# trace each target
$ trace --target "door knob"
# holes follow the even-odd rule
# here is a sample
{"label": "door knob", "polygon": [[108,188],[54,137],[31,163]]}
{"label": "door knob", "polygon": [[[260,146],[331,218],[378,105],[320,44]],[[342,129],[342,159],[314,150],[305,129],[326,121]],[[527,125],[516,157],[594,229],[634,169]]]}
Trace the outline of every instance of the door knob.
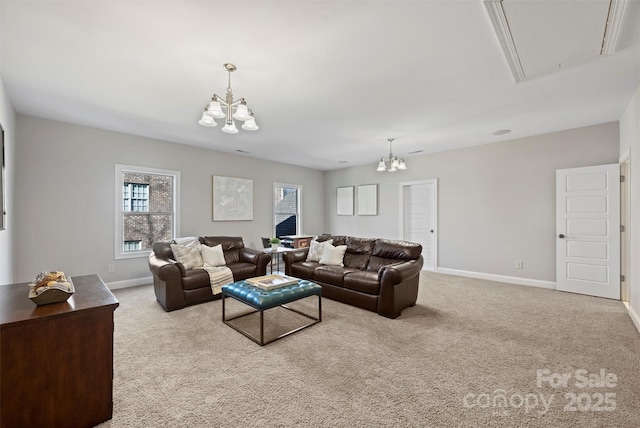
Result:
{"label": "door knob", "polygon": [[562,239],[563,238],[565,238],[565,235],[563,234],[559,234],[558,237]]}
{"label": "door knob", "polygon": [[434,230],[430,230],[430,233],[434,233]]}

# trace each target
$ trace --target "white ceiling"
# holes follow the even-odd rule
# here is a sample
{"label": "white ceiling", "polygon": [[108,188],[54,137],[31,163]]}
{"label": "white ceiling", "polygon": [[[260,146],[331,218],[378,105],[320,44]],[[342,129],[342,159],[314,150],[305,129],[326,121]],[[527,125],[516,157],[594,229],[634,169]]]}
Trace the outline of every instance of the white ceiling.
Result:
{"label": "white ceiling", "polygon": [[[370,163],[374,169],[378,159],[388,152],[387,138],[395,136],[394,153],[405,158],[410,169],[412,152],[429,153],[618,120],[640,82],[640,1],[628,0],[615,53],[516,84],[481,0],[368,1],[364,0],[161,1],[147,0],[22,1],[0,0],[0,72],[17,113],[187,144],[224,152],[247,151],[249,156],[326,170]],[[230,135],[196,124],[213,92],[223,96],[227,82],[224,62],[234,63],[239,69],[231,75],[235,98],[245,97],[261,130]],[[542,13],[518,12],[518,17],[531,16],[525,40],[536,38],[555,44],[581,36],[572,26],[547,25],[545,8],[561,5],[556,11],[569,23],[602,8],[602,0],[504,0],[516,7],[526,4]],[[511,129],[510,135],[494,136],[494,130]]]}

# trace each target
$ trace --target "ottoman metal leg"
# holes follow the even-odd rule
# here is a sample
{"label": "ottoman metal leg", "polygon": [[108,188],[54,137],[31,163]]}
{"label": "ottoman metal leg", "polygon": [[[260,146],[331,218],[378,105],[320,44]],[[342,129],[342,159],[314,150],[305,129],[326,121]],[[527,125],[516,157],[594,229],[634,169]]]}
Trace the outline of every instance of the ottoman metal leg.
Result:
{"label": "ottoman metal leg", "polygon": [[264,311],[262,310],[260,310],[260,344],[263,345],[264,343]]}
{"label": "ottoman metal leg", "polygon": [[[316,317],[285,305],[280,305],[280,307],[304,316],[312,320],[312,322],[282,334],[277,337],[265,342],[264,337],[264,309],[257,309],[248,313],[244,313],[230,318],[226,318],[225,305],[225,297],[231,297],[240,302],[248,306],[253,307],[245,302],[236,298],[235,296],[225,296],[224,291],[222,294],[222,319],[223,323],[231,327],[256,343],[262,346],[270,343],[318,323],[322,321],[321,295],[318,294],[318,316]],[[229,322],[230,321],[257,313],[255,312],[260,312],[260,335],[259,340],[243,330]]]}

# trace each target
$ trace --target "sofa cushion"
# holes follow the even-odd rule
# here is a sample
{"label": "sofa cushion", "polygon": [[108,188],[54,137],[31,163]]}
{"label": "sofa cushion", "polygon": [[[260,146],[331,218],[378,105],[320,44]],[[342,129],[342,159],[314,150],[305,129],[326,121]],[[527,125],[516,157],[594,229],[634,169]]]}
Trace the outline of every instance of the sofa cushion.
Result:
{"label": "sofa cushion", "polygon": [[347,251],[345,254],[343,264],[344,262],[344,266],[350,267],[363,270],[367,267],[370,257],[368,254],[352,254]]}
{"label": "sofa cushion", "polygon": [[344,267],[340,266],[324,266],[322,265],[315,269],[314,276],[314,281],[324,282],[333,285],[340,286],[344,286],[344,278],[345,274],[352,272],[356,272],[357,270],[353,268]]}
{"label": "sofa cushion", "polygon": [[323,252],[326,244],[331,244],[334,242],[330,239],[322,242],[320,242],[314,239],[310,243],[310,244],[306,260],[309,261],[314,261],[319,262],[322,257]]}
{"label": "sofa cushion", "polygon": [[343,236],[342,235],[338,236],[335,236],[325,237],[325,240],[332,239],[333,241],[333,245],[335,246],[346,245],[347,241],[347,236]]}
{"label": "sofa cushion", "polygon": [[203,265],[203,260],[198,247],[194,246],[189,247],[175,244],[171,244],[171,249],[177,261],[183,264],[186,270],[197,268],[201,268]]}
{"label": "sofa cushion", "polygon": [[198,237],[181,237],[173,239],[172,243],[188,247],[195,246],[197,247],[200,242]]}
{"label": "sofa cushion", "polygon": [[358,271],[347,273],[344,278],[344,286],[345,288],[373,295],[378,295],[380,287],[379,277],[377,272],[369,271]]}
{"label": "sofa cushion", "polygon": [[242,237],[238,237],[216,236],[214,237],[210,236],[200,238],[200,242],[211,247],[212,247],[221,243],[223,251],[227,251],[236,249],[237,250],[244,248],[244,243]]}
{"label": "sofa cushion", "polygon": [[359,254],[371,254],[375,243],[376,239],[361,238],[353,237],[347,237],[346,242],[348,249],[347,251],[350,253]]}
{"label": "sofa cushion", "polygon": [[185,275],[182,279],[182,285],[183,289],[188,290],[192,290],[201,288],[206,287],[210,287],[209,275],[205,270],[199,268],[195,269],[190,269],[186,271]]}
{"label": "sofa cushion", "polygon": [[347,247],[346,245],[334,246],[327,243],[324,247],[321,259],[320,260],[320,264],[324,265],[339,266],[343,266],[344,257]]}
{"label": "sofa cushion", "polygon": [[211,247],[215,246],[219,244],[222,245],[226,265],[230,265],[239,262],[241,249],[244,249],[244,243],[242,237],[227,237],[225,236],[215,237],[208,236],[200,238],[200,242]]}
{"label": "sofa cushion", "polygon": [[381,239],[377,239],[373,249],[372,255],[389,259],[394,259],[398,261],[405,261],[419,258],[422,252],[422,247],[420,244],[404,241]]}
{"label": "sofa cushion", "polygon": [[420,244],[403,241],[390,240],[384,239],[378,239],[375,243],[372,255],[366,270],[377,272],[380,268],[380,267],[405,261],[418,259],[420,256],[422,251],[422,247]]}
{"label": "sofa cushion", "polygon": [[223,266],[226,264],[224,255],[221,244],[212,247],[202,244],[200,247],[201,254],[203,259],[204,266],[213,266],[211,267]]}
{"label": "sofa cushion", "polygon": [[395,259],[388,259],[375,256],[371,256],[369,260],[366,271],[378,272],[381,267],[391,265],[399,262]]}
{"label": "sofa cushion", "polygon": [[315,269],[322,265],[317,262],[312,262],[305,261],[301,262],[296,262],[291,265],[289,275],[300,278],[312,280],[314,279],[314,275]]}
{"label": "sofa cushion", "polygon": [[363,270],[367,267],[373,248],[376,239],[371,239],[351,237],[347,237],[346,242],[347,248],[344,259],[344,266],[352,267]]}

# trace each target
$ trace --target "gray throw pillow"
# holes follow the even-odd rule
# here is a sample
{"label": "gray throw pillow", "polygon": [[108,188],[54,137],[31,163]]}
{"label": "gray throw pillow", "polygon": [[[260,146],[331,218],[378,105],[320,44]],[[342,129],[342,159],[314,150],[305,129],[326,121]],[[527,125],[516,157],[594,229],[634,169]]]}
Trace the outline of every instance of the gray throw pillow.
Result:
{"label": "gray throw pillow", "polygon": [[203,268],[203,260],[200,252],[198,247],[189,247],[175,244],[171,244],[171,249],[177,261],[183,264],[186,269]]}
{"label": "gray throw pillow", "polygon": [[332,239],[326,240],[328,241],[319,242],[314,239],[314,240],[310,242],[310,245],[306,261],[312,261],[319,262],[322,257],[323,251],[326,244],[332,245],[333,241]]}

